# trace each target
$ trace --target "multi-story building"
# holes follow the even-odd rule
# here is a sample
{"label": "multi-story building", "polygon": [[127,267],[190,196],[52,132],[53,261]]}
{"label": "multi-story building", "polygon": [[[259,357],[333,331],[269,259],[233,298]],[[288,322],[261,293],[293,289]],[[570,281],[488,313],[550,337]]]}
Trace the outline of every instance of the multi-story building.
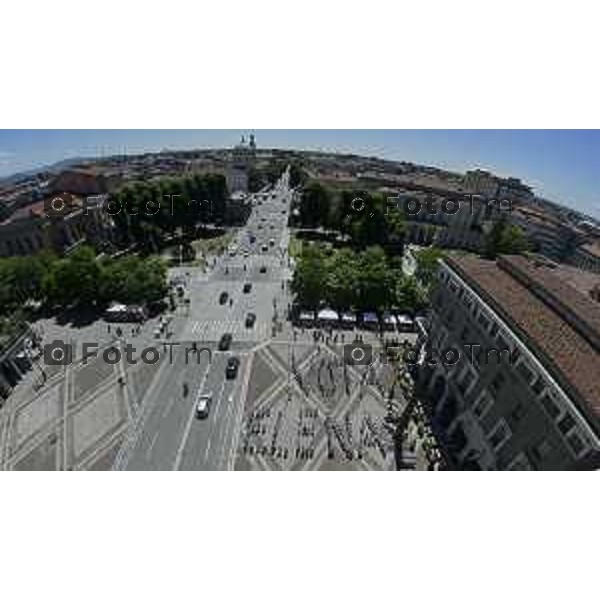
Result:
{"label": "multi-story building", "polygon": [[107,194],[113,191],[121,184],[122,180],[121,176],[115,170],[101,169],[89,166],[87,167],[84,166],[76,168],[68,169],[60,172],[50,183],[49,187],[51,192],[56,193],[62,193],[67,192],[82,196],[86,196]]}
{"label": "multi-story building", "polygon": [[[482,196],[469,196],[449,192],[436,194],[412,191],[407,194],[401,194],[399,199],[410,198],[412,203],[407,207],[414,212],[407,211],[407,242],[421,244],[434,244],[446,248],[459,248],[473,250],[481,250],[486,224],[498,215],[498,204],[486,201]],[[417,212],[414,207],[421,207]]]}
{"label": "multi-story building", "polygon": [[577,231],[575,227],[538,207],[517,205],[509,212],[509,218],[512,224],[517,225],[523,232],[532,246],[532,250],[556,261],[562,261],[570,252],[570,248],[578,244],[577,240],[583,239],[582,232]]}
{"label": "multi-story building", "polygon": [[504,178],[499,177],[487,171],[479,169],[466,172],[463,182],[464,186],[472,193],[482,195],[487,198],[494,199],[501,201],[505,200],[509,200],[514,203],[519,204],[532,202],[534,195],[531,188],[523,183],[520,179],[512,177]]}
{"label": "multi-story building", "polygon": [[256,154],[256,147],[254,135],[250,135],[248,144],[242,135],[241,142],[232,149],[231,160],[227,172],[227,185],[230,194],[238,192],[248,193],[248,179],[249,171],[254,161]]}
{"label": "multi-story building", "polygon": [[[428,320],[429,350],[418,371],[420,384],[434,428],[447,452],[449,463],[458,469],[509,470],[595,469],[600,467],[600,303],[579,287],[572,267],[568,278],[561,275],[561,266],[517,256],[500,257],[496,262],[465,255],[441,261],[438,283],[432,297],[432,311]],[[592,285],[586,272],[586,289]]]}
{"label": "multi-story building", "polygon": [[0,224],[0,256],[31,255],[46,249],[60,253],[67,252],[81,243],[99,244],[112,238],[114,231],[112,220],[103,208],[102,198],[97,198],[84,205],[84,199],[70,194],[60,194],[61,201],[65,202],[65,214],[56,218],[49,218],[46,214],[47,200],[40,200],[16,210]]}
{"label": "multi-story building", "polygon": [[567,262],[580,268],[595,273],[600,274],[600,241],[593,241],[581,245],[576,248],[572,255],[568,257]]}

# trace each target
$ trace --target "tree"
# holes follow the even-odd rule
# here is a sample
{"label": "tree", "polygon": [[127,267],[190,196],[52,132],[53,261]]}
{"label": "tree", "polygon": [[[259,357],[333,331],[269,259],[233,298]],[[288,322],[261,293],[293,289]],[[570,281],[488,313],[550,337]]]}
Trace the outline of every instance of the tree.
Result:
{"label": "tree", "polygon": [[522,230],[517,226],[509,223],[505,216],[494,222],[491,229],[484,239],[484,255],[488,258],[492,259],[501,254],[522,254],[529,250],[530,246]]}
{"label": "tree", "polygon": [[415,275],[422,285],[427,286],[433,281],[439,267],[439,260],[445,256],[444,252],[439,248],[433,246],[419,250],[416,256],[416,266]]}
{"label": "tree", "polygon": [[403,312],[414,314],[423,309],[428,304],[427,295],[414,276],[402,275],[397,279],[396,294],[396,303]]}
{"label": "tree", "polygon": [[324,288],[324,293],[328,303],[336,309],[348,309],[358,303],[359,269],[358,258],[355,252],[347,248],[334,252],[327,262],[327,268],[328,274]]}
{"label": "tree", "polygon": [[64,305],[80,302],[90,304],[95,303],[99,296],[101,270],[94,251],[91,247],[81,246],[70,256],[55,262],[45,278],[42,285],[47,295],[53,300]]}
{"label": "tree", "polygon": [[142,258],[135,256],[116,259],[108,259],[103,262],[100,291],[100,296],[104,302],[117,301],[128,304],[141,304],[150,303],[160,300],[166,295],[168,287],[166,280],[167,270],[165,264],[158,258]]}
{"label": "tree", "polygon": [[34,256],[13,257],[0,259],[0,310],[1,314],[11,313],[19,307],[23,306],[29,299],[39,299],[42,295],[42,281],[45,274],[55,259],[51,253],[43,252]]}
{"label": "tree", "polygon": [[296,188],[300,187],[305,184],[308,178],[308,175],[300,163],[292,162],[290,165],[290,178],[289,182],[291,187]]}
{"label": "tree", "polygon": [[330,220],[330,210],[332,198],[330,190],[317,181],[312,181],[304,188],[299,210],[301,226],[314,228],[319,226],[328,227]]}
{"label": "tree", "polygon": [[255,193],[259,191],[266,185],[268,180],[264,174],[260,170],[255,167],[249,168],[248,177],[248,189],[250,193]]}
{"label": "tree", "polygon": [[388,308],[393,304],[395,295],[395,273],[389,268],[386,255],[384,251],[381,247],[376,246],[367,248],[360,256],[358,285],[359,289],[359,304],[362,309],[373,309]]}
{"label": "tree", "polygon": [[292,289],[301,305],[316,308],[324,297],[324,285],[327,275],[326,262],[326,258],[320,247],[316,245],[309,245],[304,247],[297,263],[292,282]]}

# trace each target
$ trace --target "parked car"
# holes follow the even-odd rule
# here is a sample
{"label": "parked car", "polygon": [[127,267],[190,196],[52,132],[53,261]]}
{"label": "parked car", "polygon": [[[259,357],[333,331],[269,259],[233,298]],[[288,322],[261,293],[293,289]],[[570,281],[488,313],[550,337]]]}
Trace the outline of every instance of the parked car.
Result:
{"label": "parked car", "polygon": [[262,265],[259,270],[261,274],[262,273],[266,273],[267,271],[267,267],[264,265]]}
{"label": "parked car", "polygon": [[246,317],[246,319],[245,323],[246,327],[250,328],[254,326],[256,319],[256,314],[252,313],[248,313]]}
{"label": "parked car", "polygon": [[233,356],[228,359],[226,369],[226,379],[232,379],[236,377],[239,367],[240,361],[238,357]]}
{"label": "parked car", "polygon": [[219,299],[219,304],[223,305],[224,304],[227,302],[229,296],[227,292],[225,291],[224,291],[220,294]]}
{"label": "parked car", "polygon": [[243,293],[250,293],[250,292],[252,288],[252,284],[248,282],[249,283],[245,283],[243,287]]}
{"label": "parked car", "polygon": [[227,351],[229,348],[231,344],[232,340],[232,335],[229,333],[225,333],[221,338],[219,342],[218,349],[221,351]]}

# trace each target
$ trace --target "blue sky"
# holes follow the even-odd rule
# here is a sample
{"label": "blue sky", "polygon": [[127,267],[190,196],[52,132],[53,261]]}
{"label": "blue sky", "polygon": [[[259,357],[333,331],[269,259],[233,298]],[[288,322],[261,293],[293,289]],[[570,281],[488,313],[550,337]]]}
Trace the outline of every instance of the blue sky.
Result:
{"label": "blue sky", "polygon": [[[538,194],[576,208],[600,218],[600,130],[254,130],[259,146],[351,152],[436,166],[462,172],[476,167],[489,169],[498,174],[516,176],[533,186]],[[69,157],[107,155],[125,151],[131,153],[159,150],[232,146],[239,138],[242,130],[0,130],[0,177],[31,168],[46,165]]]}

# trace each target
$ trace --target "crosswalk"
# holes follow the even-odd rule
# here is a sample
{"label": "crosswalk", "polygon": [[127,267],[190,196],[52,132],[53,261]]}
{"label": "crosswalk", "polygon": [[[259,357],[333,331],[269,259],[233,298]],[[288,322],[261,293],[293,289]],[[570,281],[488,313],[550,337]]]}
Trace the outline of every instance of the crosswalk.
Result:
{"label": "crosswalk", "polygon": [[187,333],[191,340],[195,340],[218,341],[226,333],[230,333],[235,341],[256,341],[266,339],[270,333],[269,324],[264,322],[258,322],[251,328],[246,327],[243,320],[232,320],[196,320],[192,322]]}

